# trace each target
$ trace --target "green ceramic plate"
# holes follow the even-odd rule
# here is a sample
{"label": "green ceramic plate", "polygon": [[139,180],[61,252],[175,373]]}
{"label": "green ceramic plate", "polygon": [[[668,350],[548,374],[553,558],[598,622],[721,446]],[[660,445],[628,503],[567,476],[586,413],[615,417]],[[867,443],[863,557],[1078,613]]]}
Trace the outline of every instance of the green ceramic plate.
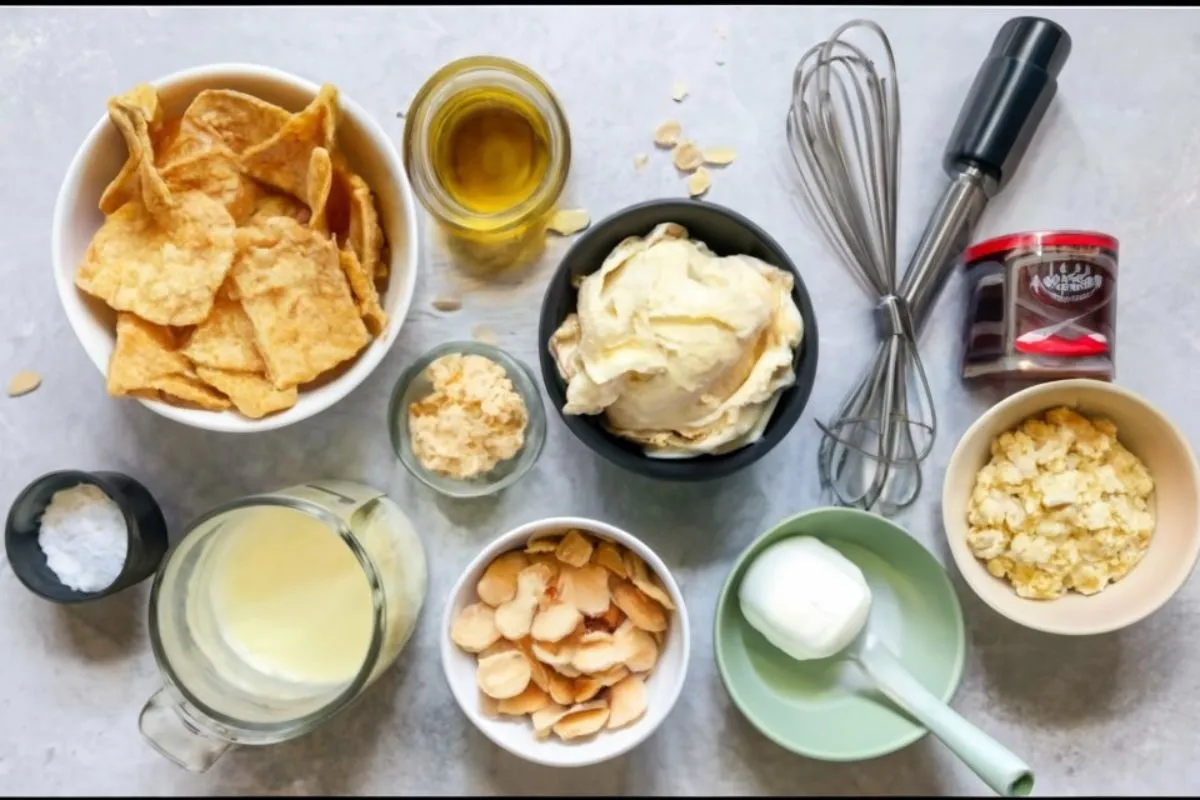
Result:
{"label": "green ceramic plate", "polygon": [[873,594],[869,626],[889,644],[908,670],[937,696],[949,703],[962,675],[965,645],[962,611],[947,574],[931,554],[899,527],[874,514],[847,508],[821,508],[793,516],[759,538],[738,558],[719,596],[715,619],[714,644],[720,674],[733,701],[755,727],[774,742],[799,755],[830,761],[856,761],[885,755],[915,742],[928,732],[876,692],[853,664],[837,658],[800,663],[773,646],[744,620],[737,597],[741,579],[752,560],[772,543],[794,535],[814,535],[856,563],[865,575]]}

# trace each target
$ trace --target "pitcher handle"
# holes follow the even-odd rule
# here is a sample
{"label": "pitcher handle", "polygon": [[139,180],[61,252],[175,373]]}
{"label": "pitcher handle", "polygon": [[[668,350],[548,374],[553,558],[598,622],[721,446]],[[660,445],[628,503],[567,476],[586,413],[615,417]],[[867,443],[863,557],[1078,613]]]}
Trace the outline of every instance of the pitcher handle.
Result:
{"label": "pitcher handle", "polygon": [[192,772],[205,772],[230,747],[231,743],[203,730],[192,722],[181,707],[161,689],[147,701],[139,717],[139,729],[152,746],[161,754],[178,765]]}

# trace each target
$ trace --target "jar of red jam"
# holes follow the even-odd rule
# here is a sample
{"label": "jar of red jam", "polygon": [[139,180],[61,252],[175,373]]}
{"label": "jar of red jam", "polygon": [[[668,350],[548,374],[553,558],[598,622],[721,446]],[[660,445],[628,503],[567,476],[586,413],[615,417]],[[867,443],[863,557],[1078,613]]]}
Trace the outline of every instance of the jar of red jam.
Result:
{"label": "jar of red jam", "polygon": [[978,243],[963,253],[967,296],[962,372],[963,380],[1008,383],[1033,383],[1064,378],[1083,377],[1111,381],[1115,374],[1115,354],[1118,240],[1108,234],[1090,231],[1038,231],[1003,236]]}

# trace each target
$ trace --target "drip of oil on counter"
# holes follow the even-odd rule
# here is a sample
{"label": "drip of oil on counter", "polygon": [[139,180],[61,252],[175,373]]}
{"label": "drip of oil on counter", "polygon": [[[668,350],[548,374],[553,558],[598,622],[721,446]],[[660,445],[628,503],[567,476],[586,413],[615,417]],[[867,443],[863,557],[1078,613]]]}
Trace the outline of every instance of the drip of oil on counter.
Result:
{"label": "drip of oil on counter", "polygon": [[449,100],[436,114],[431,124],[431,138],[436,143],[433,168],[444,189],[460,205],[477,214],[497,214],[516,207],[535,194],[545,179],[550,165],[549,131],[542,115],[530,101],[516,93],[500,87],[487,87],[462,92]]}

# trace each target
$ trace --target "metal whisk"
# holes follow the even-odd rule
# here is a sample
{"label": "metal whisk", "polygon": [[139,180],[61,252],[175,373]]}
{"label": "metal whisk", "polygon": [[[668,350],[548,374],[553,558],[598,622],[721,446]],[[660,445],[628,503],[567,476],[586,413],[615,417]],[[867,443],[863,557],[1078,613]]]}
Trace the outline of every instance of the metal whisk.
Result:
{"label": "metal whisk", "polygon": [[[808,211],[836,255],[874,296],[878,343],[874,360],[828,423],[817,422],[824,433],[818,455],[822,485],[840,504],[894,513],[913,503],[922,488],[921,463],[932,449],[937,429],[934,400],[915,340],[942,283],[965,246],[988,200],[1007,183],[1056,90],[1056,79],[1071,48],[1066,31],[1046,19],[1023,17],[1009,20],[1001,29],[967,97],[945,151],[944,168],[950,179],[902,279],[897,270],[896,235],[900,117],[897,77],[892,49],[884,31],[874,22],[856,19],[839,27],[829,39],[806,52],[794,71],[792,100],[787,119],[787,137]],[[876,57],[842,37],[860,28],[877,40]]]}

